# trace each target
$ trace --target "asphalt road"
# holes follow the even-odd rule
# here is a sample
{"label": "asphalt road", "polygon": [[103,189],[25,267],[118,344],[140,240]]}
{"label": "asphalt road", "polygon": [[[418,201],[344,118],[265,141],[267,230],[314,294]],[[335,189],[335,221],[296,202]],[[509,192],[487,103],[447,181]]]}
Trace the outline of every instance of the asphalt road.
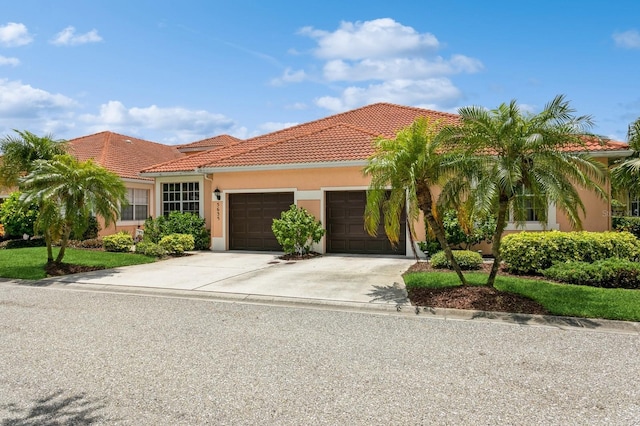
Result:
{"label": "asphalt road", "polygon": [[576,424],[631,425],[640,423],[640,338],[630,334],[524,326],[502,323],[440,320],[432,318],[255,305],[196,300],[0,285],[0,417],[2,425],[105,424],[286,424],[351,424],[409,425],[422,424]]}

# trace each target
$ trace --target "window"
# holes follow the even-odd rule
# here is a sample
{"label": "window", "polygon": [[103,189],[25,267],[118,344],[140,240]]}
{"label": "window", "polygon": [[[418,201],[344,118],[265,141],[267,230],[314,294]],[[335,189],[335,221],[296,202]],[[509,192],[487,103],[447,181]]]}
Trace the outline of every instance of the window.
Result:
{"label": "window", "polygon": [[638,217],[640,216],[640,198],[637,196],[630,195],[629,200],[629,216],[633,216]]}
{"label": "window", "polygon": [[199,196],[200,198],[199,186],[199,182],[185,182],[181,183],[164,183],[162,189],[162,212],[164,216],[168,216],[171,211],[187,212],[199,214],[200,209]]}
{"label": "window", "polygon": [[[525,222],[539,222],[539,216],[536,210],[541,210],[534,207],[533,199],[531,195],[524,194],[524,195],[518,197],[515,201],[516,203],[520,203],[520,207],[524,213],[523,218]],[[510,218],[510,222],[515,222],[515,218],[512,211]]]}
{"label": "window", "polygon": [[121,208],[121,220],[126,221],[138,221],[147,219],[149,216],[149,190],[143,189],[137,189],[129,188],[127,191],[127,197],[128,205]]}

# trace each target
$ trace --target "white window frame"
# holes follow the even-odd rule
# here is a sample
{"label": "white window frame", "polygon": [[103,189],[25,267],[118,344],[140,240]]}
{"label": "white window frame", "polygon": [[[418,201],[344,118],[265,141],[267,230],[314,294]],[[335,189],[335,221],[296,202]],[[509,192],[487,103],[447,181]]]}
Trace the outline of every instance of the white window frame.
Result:
{"label": "white window frame", "polygon": [[203,175],[185,175],[183,176],[169,176],[157,177],[155,183],[155,192],[156,196],[155,207],[155,216],[158,217],[164,215],[163,204],[163,184],[168,183],[183,183],[196,182],[198,183],[199,203],[198,215],[202,218],[204,218],[204,205],[205,201],[204,192],[204,179]]}
{"label": "white window frame", "polygon": [[[124,223],[137,223],[145,220],[149,217],[150,213],[150,208],[151,192],[150,188],[127,188],[127,198],[129,202],[128,206],[133,208],[133,219],[124,219],[122,214],[124,206],[121,206],[120,213],[121,211],[121,218],[119,222]],[[136,212],[136,206],[140,206],[145,204],[136,204],[135,199],[136,201],[136,191],[145,191],[147,200],[146,199],[147,212],[145,217],[141,218],[136,217],[135,210]],[[130,192],[128,191],[132,191],[131,197],[129,196]]]}

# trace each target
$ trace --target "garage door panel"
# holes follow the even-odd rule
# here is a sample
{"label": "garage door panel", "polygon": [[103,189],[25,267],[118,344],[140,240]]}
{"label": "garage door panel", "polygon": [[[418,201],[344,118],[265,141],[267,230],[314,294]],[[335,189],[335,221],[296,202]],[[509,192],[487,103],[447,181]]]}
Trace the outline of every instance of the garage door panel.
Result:
{"label": "garage door panel", "polygon": [[[405,233],[401,231],[401,240],[395,248],[391,246],[384,231],[384,223],[380,224],[377,237],[370,236],[364,229],[364,213],[366,202],[366,191],[332,191],[326,192],[327,242],[327,251],[334,253],[375,254],[405,254]],[[404,213],[401,222],[401,229],[405,229],[406,221]]]}
{"label": "garage door panel", "polygon": [[294,201],[293,193],[246,193],[229,195],[229,249],[236,250],[277,251],[282,250],[271,230],[272,220],[280,217],[281,212],[287,210]]}

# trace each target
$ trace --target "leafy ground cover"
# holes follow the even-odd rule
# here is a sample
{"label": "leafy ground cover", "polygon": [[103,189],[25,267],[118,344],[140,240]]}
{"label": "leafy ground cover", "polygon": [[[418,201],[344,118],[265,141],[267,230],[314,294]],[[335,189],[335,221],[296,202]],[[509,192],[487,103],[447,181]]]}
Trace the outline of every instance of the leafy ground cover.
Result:
{"label": "leafy ground cover", "polygon": [[535,314],[547,314],[588,318],[597,318],[634,321],[640,321],[640,290],[610,289],[556,283],[535,277],[518,277],[504,274],[497,277],[495,289],[484,286],[487,280],[487,274],[482,272],[464,273],[471,286],[461,287],[456,275],[451,272],[434,271],[424,267],[414,266],[405,274],[404,278],[411,302],[415,305],[424,306]]}
{"label": "leafy ground cover", "polygon": [[[81,272],[154,262],[156,258],[133,253],[114,253],[95,250],[85,250],[68,248],[65,257],[66,262],[56,267],[46,267],[47,254],[45,247],[35,247],[18,249],[0,250],[0,277],[37,280],[47,276]],[[54,248],[54,257],[57,250]]]}

